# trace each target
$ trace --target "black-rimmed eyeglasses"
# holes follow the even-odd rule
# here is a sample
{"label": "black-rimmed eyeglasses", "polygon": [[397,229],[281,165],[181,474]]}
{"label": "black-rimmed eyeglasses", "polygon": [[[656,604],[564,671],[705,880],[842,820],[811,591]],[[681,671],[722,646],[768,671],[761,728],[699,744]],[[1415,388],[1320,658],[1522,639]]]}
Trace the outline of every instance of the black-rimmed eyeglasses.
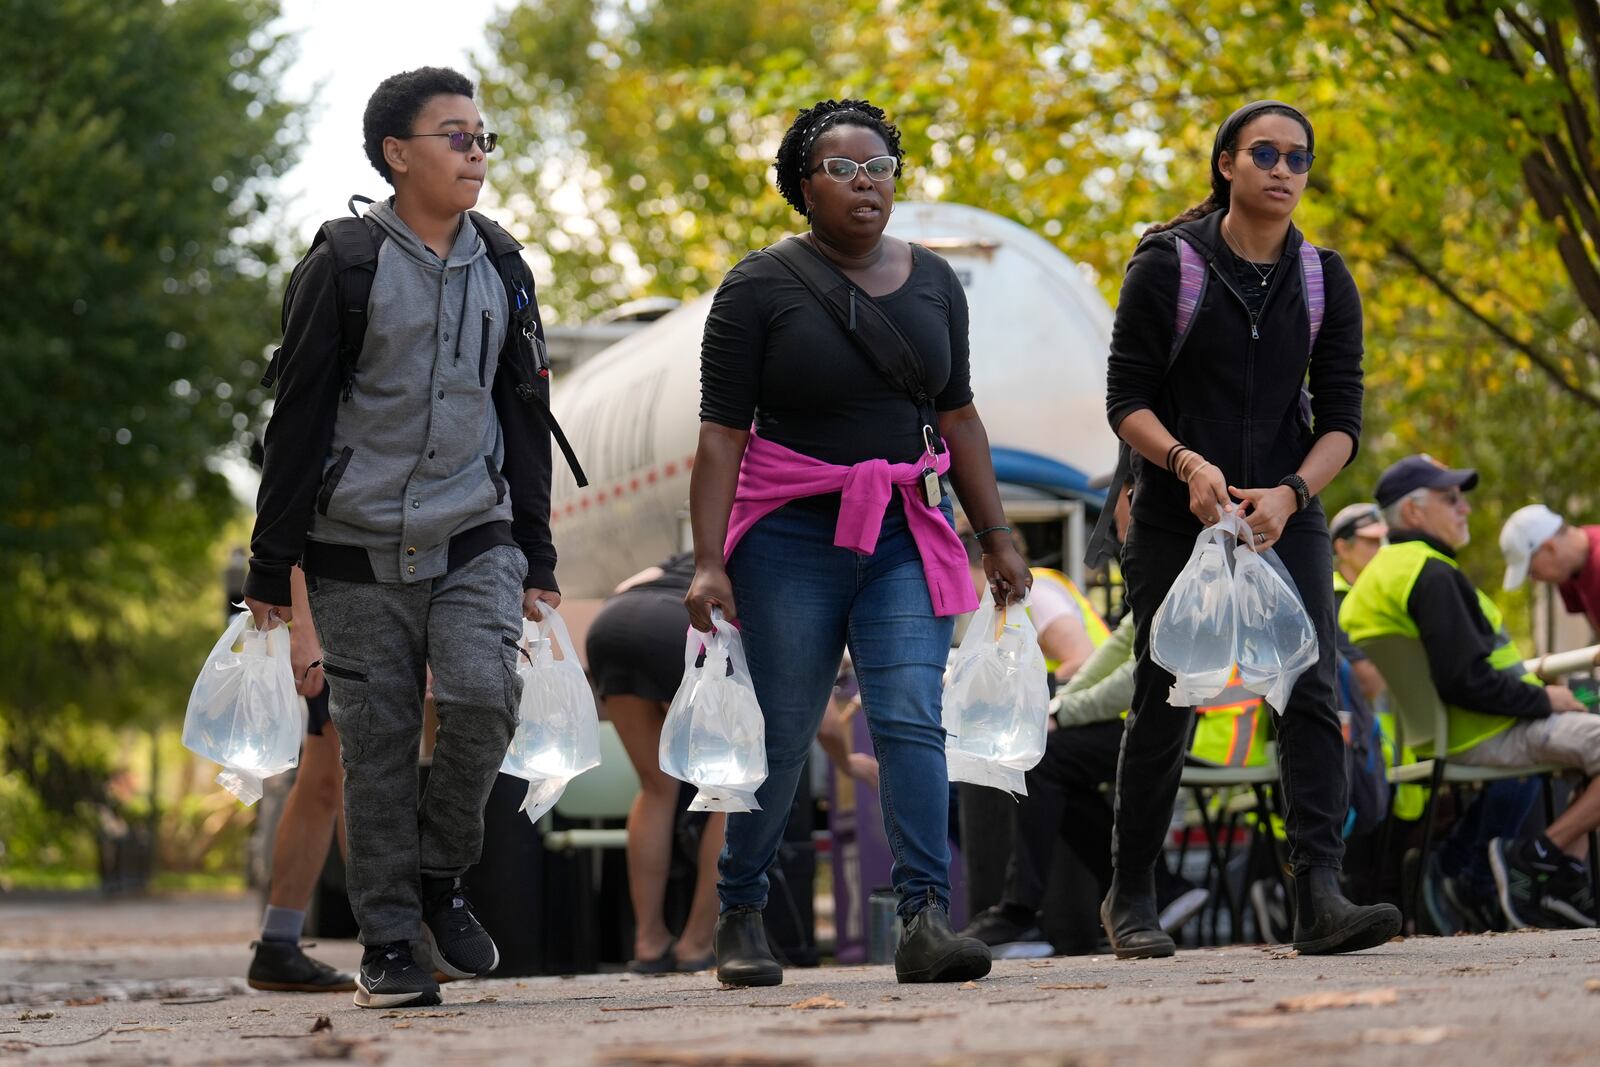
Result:
{"label": "black-rimmed eyeglasses", "polygon": [[498,133],[487,133],[475,134],[464,131],[453,131],[446,133],[420,133],[405,135],[394,135],[398,139],[408,139],[426,137],[443,137],[448,139],[450,149],[460,153],[467,153],[474,143],[486,154],[494,152],[497,146]]}

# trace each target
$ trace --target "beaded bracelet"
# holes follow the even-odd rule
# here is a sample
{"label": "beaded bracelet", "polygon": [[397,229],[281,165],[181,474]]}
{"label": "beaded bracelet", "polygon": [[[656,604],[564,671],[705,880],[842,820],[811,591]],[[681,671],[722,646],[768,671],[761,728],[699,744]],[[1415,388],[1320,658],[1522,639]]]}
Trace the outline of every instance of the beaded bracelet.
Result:
{"label": "beaded bracelet", "polygon": [[1012,527],[1005,525],[992,526],[973,533],[974,540],[978,540],[989,533],[998,532],[1012,533]]}

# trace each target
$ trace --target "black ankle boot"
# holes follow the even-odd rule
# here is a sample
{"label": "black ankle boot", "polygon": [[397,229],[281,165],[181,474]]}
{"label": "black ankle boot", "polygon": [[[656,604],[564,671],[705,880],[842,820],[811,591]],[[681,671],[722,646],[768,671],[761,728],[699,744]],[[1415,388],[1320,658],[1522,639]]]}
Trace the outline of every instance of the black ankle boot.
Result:
{"label": "black ankle boot", "polygon": [[1116,870],[1107,895],[1101,905],[1100,918],[1114,953],[1120,959],[1162,958],[1174,956],[1176,950],[1175,941],[1161,928],[1154,886],[1154,868],[1139,872]]}
{"label": "black ankle boot", "polygon": [[961,936],[952,929],[945,906],[939,903],[934,892],[930,889],[925,907],[910,919],[895,953],[896,978],[900,983],[951,982],[974,980],[986,976],[992,967],[992,955],[988,946],[977,938]]}
{"label": "black ankle boot", "polygon": [[1357,951],[1380,945],[1397,935],[1401,928],[1401,914],[1392,904],[1357,906],[1343,896],[1339,883],[1338,870],[1326,867],[1311,867],[1294,878],[1295,915],[1292,946],[1302,954],[1330,954]]}
{"label": "black ankle boot", "polygon": [[761,909],[751,904],[724,911],[718,919],[714,941],[717,964],[716,975],[721,983],[736,986],[774,986],[782,983],[782,969],[769,948],[764,928]]}

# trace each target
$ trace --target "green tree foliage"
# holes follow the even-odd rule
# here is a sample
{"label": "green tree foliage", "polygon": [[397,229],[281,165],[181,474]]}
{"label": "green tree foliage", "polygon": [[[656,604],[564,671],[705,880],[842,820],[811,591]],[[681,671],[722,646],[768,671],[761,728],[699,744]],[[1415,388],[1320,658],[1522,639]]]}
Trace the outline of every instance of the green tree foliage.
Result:
{"label": "green tree foliage", "polygon": [[[1361,458],[1328,494],[1330,507],[1369,493],[1380,467],[1413,450],[1483,469],[1474,534],[1491,547],[1503,515],[1533,498],[1593,516],[1593,456],[1600,438],[1600,176],[1600,10],[1592,0],[1503,4],[1449,0],[1277,4],[1248,0],[974,0],[921,4],[852,0],[796,2],[544,0],[514,8],[490,31],[495,58],[485,80],[486,109],[512,134],[513,210],[551,257],[544,295],[569,319],[643,293],[677,295],[707,290],[739,255],[801,225],[772,189],[770,159],[794,109],[820,98],[865,95],[884,106],[904,131],[909,164],[901,195],[962,201],[1007,215],[1047,236],[1088,269],[1114,303],[1122,269],[1143,228],[1203,198],[1213,131],[1230,110],[1251,98],[1272,96],[1299,103],[1316,122],[1318,161],[1299,222],[1314,241],[1342,250],[1363,288],[1368,319],[1368,426]],[[1492,548],[1475,550],[1469,562],[1488,581],[1496,566]]]}
{"label": "green tree foliage", "polygon": [[298,141],[294,111],[277,95],[276,82],[289,57],[284,41],[268,29],[278,10],[270,0],[13,0],[0,7],[0,166],[0,293],[0,393],[7,401],[0,433],[0,598],[0,718],[6,719],[5,762],[29,775],[48,803],[67,804],[87,788],[70,769],[96,763],[72,722],[178,723],[194,670],[220,620],[221,596],[212,548],[236,506],[214,464],[220,449],[248,447],[247,429],[264,398],[257,388],[263,348],[278,332],[270,282],[272,192]]}

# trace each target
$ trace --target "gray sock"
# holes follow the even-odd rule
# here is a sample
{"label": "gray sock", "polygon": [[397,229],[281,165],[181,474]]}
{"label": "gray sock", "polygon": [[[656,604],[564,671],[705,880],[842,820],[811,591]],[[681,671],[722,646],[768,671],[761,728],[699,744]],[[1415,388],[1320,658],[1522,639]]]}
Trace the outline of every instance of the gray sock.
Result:
{"label": "gray sock", "polygon": [[306,915],[305,911],[267,905],[261,932],[261,941],[298,942],[302,933]]}

